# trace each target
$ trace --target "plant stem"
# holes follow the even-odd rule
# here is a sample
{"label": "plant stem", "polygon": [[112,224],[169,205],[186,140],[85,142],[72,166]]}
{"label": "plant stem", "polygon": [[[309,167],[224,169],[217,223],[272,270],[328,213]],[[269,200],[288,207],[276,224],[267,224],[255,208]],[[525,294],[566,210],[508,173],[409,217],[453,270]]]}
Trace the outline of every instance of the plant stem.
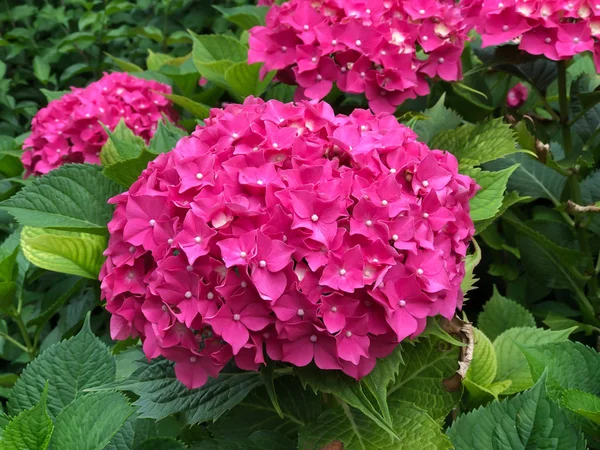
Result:
{"label": "plant stem", "polygon": [[29,334],[23,321],[20,315],[14,316],[14,320],[20,330],[26,347],[25,350],[32,358],[35,351],[33,347],[30,339]]}
{"label": "plant stem", "polygon": [[[565,155],[569,155],[573,153],[573,146],[571,132],[569,122],[568,99],[566,77],[567,79],[566,62],[563,60],[557,62],[558,76],[559,105],[560,109],[560,123],[562,132]],[[591,249],[585,227],[582,226],[583,215],[579,213],[574,215],[575,219],[575,228],[581,251],[583,252],[587,261],[587,271],[590,275],[590,279],[588,285],[588,294],[592,299],[594,303],[597,303],[598,284]],[[570,199],[575,203],[580,205],[583,203],[577,171],[574,171],[569,177],[567,182]]]}
{"label": "plant stem", "polygon": [[3,332],[0,332],[0,338],[2,338],[6,340],[25,352],[29,353],[29,350],[22,344],[7,334]]}

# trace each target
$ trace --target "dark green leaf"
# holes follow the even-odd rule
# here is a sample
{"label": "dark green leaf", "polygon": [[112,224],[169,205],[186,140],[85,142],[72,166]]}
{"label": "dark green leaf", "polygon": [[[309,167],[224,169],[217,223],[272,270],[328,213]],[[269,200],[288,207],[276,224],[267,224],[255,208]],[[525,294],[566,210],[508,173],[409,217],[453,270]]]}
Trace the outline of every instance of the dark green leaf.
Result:
{"label": "dark green leaf", "polygon": [[8,423],[4,429],[0,441],[3,450],[44,450],[48,447],[53,431],[54,427],[46,409],[48,391],[46,386],[43,391],[38,403],[30,409],[23,411]]}
{"label": "dark green leaf", "polygon": [[505,331],[511,328],[518,327],[535,327],[535,320],[532,314],[525,308],[521,305],[499,294],[496,287],[494,287],[493,297],[483,306],[483,311],[479,314],[477,322],[478,327],[489,339],[493,340]]}

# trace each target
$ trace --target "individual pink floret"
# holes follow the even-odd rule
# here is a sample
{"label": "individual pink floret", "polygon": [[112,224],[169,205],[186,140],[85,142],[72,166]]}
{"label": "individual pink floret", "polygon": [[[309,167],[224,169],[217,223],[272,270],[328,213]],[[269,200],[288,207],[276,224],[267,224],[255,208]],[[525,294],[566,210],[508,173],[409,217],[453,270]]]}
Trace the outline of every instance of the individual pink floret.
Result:
{"label": "individual pink floret", "polygon": [[165,115],[173,121],[178,119],[170,101],[160,93],[171,94],[170,86],[154,81],[142,79],[123,73],[105,74],[100,80],[84,88],[74,88],[59,99],[51,101],[48,106],[40,110],[33,118],[31,135],[24,141],[22,159],[27,175],[42,175],[66,163],[85,163],[100,164],[100,151],[108,137],[101,124],[113,130],[122,118],[133,132],[148,142],[153,135],[161,118]]}
{"label": "individual pink floret", "polygon": [[159,155],[128,190],[109,201],[117,207],[108,228],[111,236],[100,276],[102,291],[110,313],[112,338],[141,337],[147,358],[163,356],[175,362],[176,376],[191,389],[202,386],[232,359],[243,370],[256,370],[269,358],[302,367],[312,362],[324,370],[340,370],[358,379],[372,371],[376,359],[388,355],[401,340],[421,334],[429,317],[440,314],[450,319],[462,304],[460,284],[465,272],[464,257],[475,228],[469,216],[469,200],[478,188],[472,178],[458,173],[456,157],[418,142],[415,133],[387,113],[376,115],[366,110],[356,110],[349,116],[335,114],[328,103],[284,103],[248,97],[244,103],[212,110],[205,126],[199,126],[191,136],[181,139],[171,152]]}

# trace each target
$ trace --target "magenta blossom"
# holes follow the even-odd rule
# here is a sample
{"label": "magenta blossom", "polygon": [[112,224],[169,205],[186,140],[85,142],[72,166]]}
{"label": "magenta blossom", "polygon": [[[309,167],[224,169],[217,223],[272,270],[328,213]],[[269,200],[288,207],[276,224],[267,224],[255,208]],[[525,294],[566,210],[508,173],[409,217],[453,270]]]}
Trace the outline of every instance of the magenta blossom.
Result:
{"label": "magenta blossom", "polygon": [[449,153],[431,149],[416,140],[416,135],[390,115],[356,109],[350,116],[336,115],[327,103],[286,104],[249,97],[243,105],[231,104],[224,109],[212,109],[210,118],[189,137],[181,139],[173,151],[157,156],[128,191],[110,200],[117,207],[109,228],[111,235],[100,277],[115,340],[140,335],[147,358],[163,356],[175,362],[176,376],[191,389],[202,385],[231,359],[243,370],[257,370],[268,358],[301,366],[314,362],[322,370],[340,370],[357,379],[371,372],[377,358],[387,356],[401,340],[421,334],[428,317],[440,314],[450,318],[462,304],[460,283],[464,275],[464,255],[475,229],[467,211],[477,186],[471,178],[457,173],[457,160]]}
{"label": "magenta blossom", "polygon": [[290,80],[299,86],[296,92],[297,99],[321,100],[329,93],[334,83],[344,92],[365,94],[373,112],[391,112],[406,99],[430,93],[427,78],[440,78],[447,81],[458,81],[462,76],[460,56],[470,27],[467,13],[471,11],[470,1],[422,0],[395,1],[335,0],[314,1],[310,0],[291,0],[279,5],[273,5],[267,14],[265,26],[258,26],[250,30],[249,62],[264,62],[263,71],[279,70],[278,79],[286,82]]}
{"label": "magenta blossom", "polygon": [[506,102],[508,106],[514,108],[518,108],[524,104],[528,97],[528,88],[521,83],[517,83],[516,85],[509,90],[507,95]]}
{"label": "magenta blossom", "polygon": [[[542,55],[553,60],[569,59],[582,52],[593,51],[597,68],[600,68],[597,56],[600,45],[597,39],[600,35],[600,31],[598,19],[600,15],[600,5],[596,2],[577,0],[548,1],[510,0],[503,1],[469,0],[471,4],[471,15],[474,19],[477,32],[481,34],[483,47],[508,43],[518,44],[520,49],[532,55]],[[506,102],[512,107],[510,97]]]}
{"label": "magenta blossom", "polygon": [[65,163],[86,163],[99,164],[101,148],[108,138],[102,124],[113,130],[122,118],[133,132],[148,142],[153,135],[163,114],[173,120],[178,119],[170,101],[160,93],[171,94],[170,86],[154,81],[141,79],[124,73],[106,74],[98,81],[91,84],[85,88],[74,88],[59,99],[51,101],[48,106],[40,110],[33,119],[31,135],[24,141],[22,159],[27,175],[43,175]]}

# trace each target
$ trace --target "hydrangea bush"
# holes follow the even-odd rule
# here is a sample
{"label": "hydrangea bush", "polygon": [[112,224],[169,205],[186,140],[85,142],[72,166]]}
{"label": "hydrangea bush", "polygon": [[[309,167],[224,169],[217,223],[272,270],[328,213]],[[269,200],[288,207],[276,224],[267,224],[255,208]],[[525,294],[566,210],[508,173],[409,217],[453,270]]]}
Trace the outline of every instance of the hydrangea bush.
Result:
{"label": "hydrangea bush", "polygon": [[[11,60],[28,40],[34,53],[33,72],[48,99],[63,97],[38,114],[31,135],[0,136],[0,210],[0,233],[0,448],[48,450],[117,449],[437,450],[600,449],[600,294],[598,280],[600,273],[600,81],[594,64],[596,4],[580,2],[393,0],[260,0],[258,6],[223,0],[200,6],[190,0],[155,1],[152,11],[165,11],[145,23],[139,13],[149,5],[113,0],[33,8],[34,0],[7,0],[0,21],[28,27],[8,30],[0,40],[0,129],[20,129],[15,117],[33,117],[40,92],[1,93],[22,81]],[[62,58],[38,45],[29,28],[43,21],[43,12],[81,31],[56,43],[56,51],[87,56],[108,50],[111,55],[63,71]],[[81,87],[92,65],[98,79],[108,61],[144,80],[116,73],[70,93],[54,92],[71,78]],[[65,164],[55,167],[43,158],[46,152],[58,166],[64,143],[70,150]],[[174,31],[190,7],[190,31]],[[24,141],[35,168],[20,163]],[[116,30],[103,29],[111,23],[133,24]],[[135,33],[155,42],[149,49]]]}
{"label": "hydrangea bush", "polygon": [[263,62],[262,72],[277,70],[279,79],[285,82],[290,81],[300,85],[295,97],[319,100],[329,93],[334,83],[343,92],[365,94],[373,112],[393,112],[404,100],[429,93],[427,78],[440,78],[447,81],[456,81],[462,78],[461,55],[472,22],[469,18],[472,11],[471,2],[463,0],[457,2],[442,0],[401,2],[392,0],[373,2],[333,0],[315,3],[310,0],[293,0],[279,5],[273,5],[266,16],[266,25],[253,28],[250,32],[248,62]]}
{"label": "hydrangea bush", "polygon": [[110,200],[118,207],[109,226],[111,237],[100,277],[110,313],[113,339],[141,336],[147,358],[162,355],[174,361],[178,378],[191,388],[202,386],[210,376],[215,377],[232,356],[241,369],[256,370],[265,360],[263,345],[269,358],[304,366],[313,360],[320,369],[341,370],[358,380],[372,370],[378,357],[387,356],[404,338],[422,333],[428,317],[440,314],[451,319],[463,301],[460,286],[468,244],[474,232],[468,202],[477,189],[474,180],[458,173],[456,157],[418,142],[414,133],[391,116],[358,109],[349,116],[336,115],[328,103],[286,104],[272,100],[267,102],[249,97],[242,105],[231,104],[222,110],[212,110],[210,118],[189,137],[179,141],[173,151],[156,158],[128,191]]}
{"label": "hydrangea bush", "polygon": [[174,121],[177,117],[170,101],[161,94],[171,94],[170,86],[151,80],[147,80],[122,73],[116,72],[105,75],[85,88],[72,88],[70,92],[51,102],[33,117],[31,135],[24,141],[22,159],[27,175],[42,175],[66,163],[100,163],[100,151],[108,136],[103,126],[113,131],[121,119],[136,134],[148,142],[156,130],[158,122],[165,115]]}

